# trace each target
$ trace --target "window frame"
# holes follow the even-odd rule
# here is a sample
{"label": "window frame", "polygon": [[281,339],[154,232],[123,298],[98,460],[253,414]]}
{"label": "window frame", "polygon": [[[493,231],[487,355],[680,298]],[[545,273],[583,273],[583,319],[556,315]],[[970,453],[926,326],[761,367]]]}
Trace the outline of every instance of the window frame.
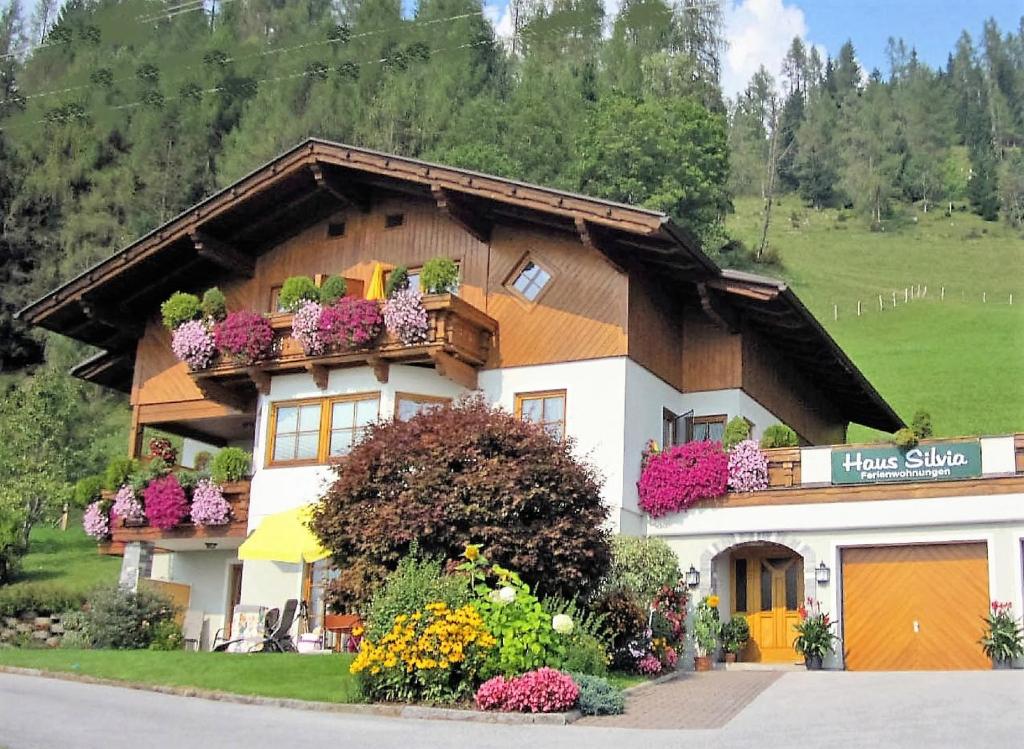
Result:
{"label": "window frame", "polygon": [[[527,252],[520,258],[504,281],[502,285],[512,296],[520,302],[530,307],[539,304],[555,280],[556,275],[548,264],[540,259],[533,252]],[[532,300],[514,286],[515,282],[525,270],[526,266],[532,263],[548,275],[548,280],[539,290],[536,296]]]}
{"label": "window frame", "polygon": [[[377,400],[377,420],[380,420],[380,411],[381,391],[367,391],[359,393],[311,398],[284,400],[271,402],[267,430],[267,441],[264,464],[266,468],[276,468],[327,465],[336,456],[330,456],[330,436],[332,431],[333,409],[335,403],[348,401]],[[274,460],[277,437],[277,428],[278,412],[280,408],[294,407],[314,404],[320,404],[320,421],[318,427],[318,436],[317,453],[315,458],[291,460]]]}
{"label": "window frame", "polygon": [[[542,400],[546,398],[561,397],[562,401],[561,435],[559,441],[564,440],[566,436],[567,416],[567,390],[563,388],[549,390],[516,392],[514,398],[514,413],[517,418],[523,419],[523,402],[529,400]],[[545,421],[543,419],[539,422],[530,422],[546,428],[547,424],[554,424],[554,421]]]}
{"label": "window frame", "polygon": [[680,416],[676,414],[668,408],[663,407],[662,412],[662,450],[666,450],[681,443],[677,442],[679,435],[679,420]]}
{"label": "window frame", "polygon": [[725,426],[728,420],[727,414],[715,414],[711,415],[692,416],[688,419],[686,428],[687,434],[687,442],[694,441],[694,426],[698,424],[708,424],[721,423],[723,430],[723,436]]}
{"label": "window frame", "polygon": [[453,397],[431,395],[408,392],[396,391],[394,401],[393,416],[394,420],[399,421],[400,405],[402,400],[417,402],[415,403],[449,404],[453,402]]}
{"label": "window frame", "polygon": [[[456,265],[458,270],[458,279],[456,289],[450,293],[457,296],[461,289],[463,281],[462,273],[463,269],[463,263],[461,258],[452,258]],[[409,277],[416,276],[421,276],[423,265],[421,262],[419,265],[411,266],[404,266]],[[400,264],[387,269],[384,274],[384,282],[386,287],[390,275]],[[414,287],[410,282],[410,288],[416,288],[423,296],[428,295],[421,288],[417,277],[417,282]]]}

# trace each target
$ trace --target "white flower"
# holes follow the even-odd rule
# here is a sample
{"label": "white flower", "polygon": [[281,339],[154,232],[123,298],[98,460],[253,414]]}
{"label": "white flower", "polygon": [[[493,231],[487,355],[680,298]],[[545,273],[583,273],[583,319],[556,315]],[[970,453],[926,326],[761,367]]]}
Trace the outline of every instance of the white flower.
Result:
{"label": "white flower", "polygon": [[496,603],[501,603],[500,595],[500,591],[496,590],[493,590],[488,593],[488,597],[491,602]]}
{"label": "white flower", "polygon": [[571,634],[575,625],[572,620],[568,615],[562,614],[558,614],[553,617],[552,622],[552,626],[555,631],[561,634],[566,635]]}
{"label": "white flower", "polygon": [[507,604],[512,603],[516,600],[517,592],[512,586],[503,586],[498,592],[498,597],[501,602]]}

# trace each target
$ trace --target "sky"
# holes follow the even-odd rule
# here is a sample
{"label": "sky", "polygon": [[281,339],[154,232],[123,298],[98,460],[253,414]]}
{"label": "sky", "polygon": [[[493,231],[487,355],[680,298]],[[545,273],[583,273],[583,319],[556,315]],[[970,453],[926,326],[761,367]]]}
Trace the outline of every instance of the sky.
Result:
{"label": "sky", "polygon": [[[852,40],[859,60],[867,72],[877,66],[883,73],[887,72],[885,49],[889,37],[903,38],[909,46],[917,48],[920,59],[933,66],[944,65],[962,30],[966,28],[974,38],[979,37],[984,19],[994,16],[1003,32],[1017,29],[1024,12],[1024,0],[722,0],[728,45],[723,61],[723,87],[727,95],[733,96],[745,86],[750,77],[762,63],[774,74],[778,73],[781,61],[793,37],[797,36],[833,56],[847,39]],[[500,34],[507,35],[510,25],[506,0],[484,0],[488,16]],[[620,0],[604,0],[607,14],[612,15],[619,6]]]}

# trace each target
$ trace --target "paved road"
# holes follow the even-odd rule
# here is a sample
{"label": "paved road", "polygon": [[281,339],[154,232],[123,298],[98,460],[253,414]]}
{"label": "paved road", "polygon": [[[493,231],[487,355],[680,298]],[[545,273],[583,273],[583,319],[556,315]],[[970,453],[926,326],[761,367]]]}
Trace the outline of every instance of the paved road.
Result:
{"label": "paved road", "polygon": [[544,727],[420,721],[356,716],[234,704],[0,673],[0,745],[9,749],[148,749],[323,746],[327,747],[397,749],[468,747],[585,747],[589,749],[736,747],[829,747],[959,747],[1019,746],[1024,728],[1024,672],[998,672],[865,674],[861,673],[785,673],[720,730],[640,730],[594,726]]}

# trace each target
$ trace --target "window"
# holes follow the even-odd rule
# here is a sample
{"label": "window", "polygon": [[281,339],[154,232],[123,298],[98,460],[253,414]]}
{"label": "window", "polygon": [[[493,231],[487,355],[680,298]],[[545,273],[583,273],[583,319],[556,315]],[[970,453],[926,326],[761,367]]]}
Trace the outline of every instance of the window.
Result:
{"label": "window", "polygon": [[404,421],[409,419],[421,412],[451,402],[450,398],[435,396],[404,393],[396,393],[395,416],[397,420]]}
{"label": "window", "polygon": [[272,405],[269,429],[268,465],[326,464],[330,457],[347,454],[369,424],[377,420],[379,412],[379,392],[342,397],[278,403]]}
{"label": "window", "polygon": [[342,399],[332,399],[330,413],[328,456],[334,457],[347,454],[365,431],[366,427],[377,420],[379,413],[379,394],[346,397]]}
{"label": "window", "polygon": [[724,436],[726,417],[725,415],[714,415],[712,416],[695,416],[690,419],[688,429],[689,433],[688,438],[689,441],[721,441]]}
{"label": "window", "polygon": [[516,416],[541,425],[555,438],[561,440],[565,434],[565,416],[566,394],[565,390],[516,394],[515,407]]}
{"label": "window", "polygon": [[735,594],[734,599],[736,612],[747,612],[747,575],[748,563],[746,558],[737,558],[735,561]]}
{"label": "window", "polygon": [[678,424],[679,416],[667,408],[663,408],[662,429],[662,441],[661,446],[663,450],[675,445],[679,444]]}
{"label": "window", "polygon": [[297,462],[316,462],[319,456],[319,450],[322,404],[318,401],[275,404],[271,418],[272,440],[272,463]]}
{"label": "window", "polygon": [[[417,266],[407,268],[407,276],[409,287],[418,290],[422,292],[422,288],[420,282],[422,267]],[[454,288],[450,289],[452,294],[458,294],[461,283],[461,262],[456,260],[456,264],[459,268],[460,273],[459,278]],[[392,271],[389,270],[385,275],[385,282],[388,276]]]}
{"label": "window", "polygon": [[279,299],[282,285],[274,285],[270,291],[268,310],[272,313],[286,312],[281,306]]}
{"label": "window", "polygon": [[345,236],[346,224],[342,221],[338,221],[336,222],[329,222],[327,228],[327,236],[331,238],[337,238]]}
{"label": "window", "polygon": [[519,263],[506,285],[514,294],[531,303],[536,302],[552,277],[551,273],[533,259],[528,256]]}
{"label": "window", "polygon": [[395,228],[403,225],[404,221],[404,214],[400,213],[394,213],[392,214],[387,214],[385,218],[385,228]]}

